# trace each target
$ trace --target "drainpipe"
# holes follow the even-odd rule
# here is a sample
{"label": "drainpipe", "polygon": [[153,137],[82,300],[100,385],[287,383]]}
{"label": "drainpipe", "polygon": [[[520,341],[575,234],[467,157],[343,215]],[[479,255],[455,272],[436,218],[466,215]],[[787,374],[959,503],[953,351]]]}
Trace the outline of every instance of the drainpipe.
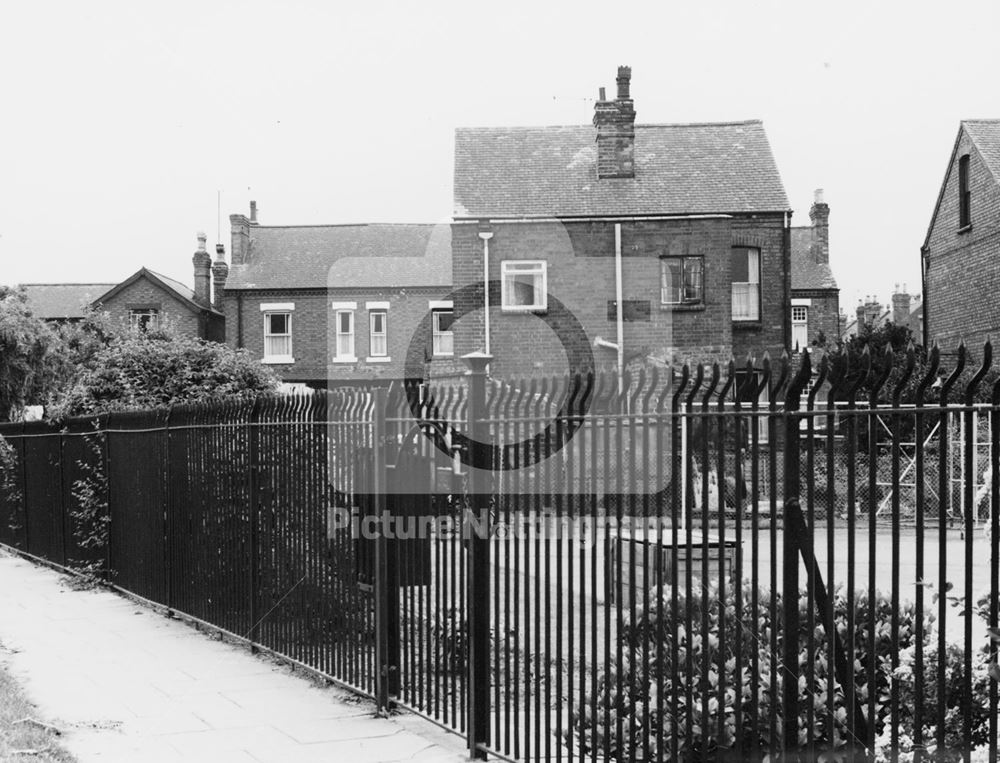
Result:
{"label": "drainpipe", "polygon": [[618,389],[620,394],[624,394],[623,385],[624,347],[623,340],[623,295],[622,272],[622,257],[621,224],[616,222],[615,227],[615,268],[616,290],[616,319],[617,341],[617,355]]}
{"label": "drainpipe", "polygon": [[243,296],[242,292],[237,292],[237,297],[236,308],[237,306],[236,317],[237,328],[236,337],[236,343],[237,349],[242,349],[244,345],[243,338]]}
{"label": "drainpipe", "polygon": [[490,280],[489,271],[489,242],[493,235],[492,231],[480,229],[478,236],[483,242],[483,273],[484,295],[484,354],[491,355],[490,342],[490,305],[489,284]]}

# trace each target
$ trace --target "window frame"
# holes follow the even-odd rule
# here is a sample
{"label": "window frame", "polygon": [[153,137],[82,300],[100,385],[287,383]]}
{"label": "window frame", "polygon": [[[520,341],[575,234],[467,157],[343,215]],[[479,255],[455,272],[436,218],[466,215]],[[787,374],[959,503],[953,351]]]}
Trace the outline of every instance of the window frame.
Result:
{"label": "window frame", "polygon": [[[748,281],[741,281],[731,280],[732,303],[731,307],[732,319],[734,323],[759,323],[762,319],[762,256],[760,247],[739,245],[731,248],[731,259],[734,252],[741,251],[748,257],[747,267]],[[737,315],[736,285],[756,287],[756,298],[754,302],[754,315]],[[752,268],[749,259],[751,253],[756,253],[756,267]],[[755,275],[757,280],[752,280]]]}
{"label": "window frame", "polygon": [[[334,353],[333,362],[338,363],[352,363],[357,361],[356,350],[356,333],[355,314],[356,308],[338,307],[335,310]],[[342,336],[349,337],[349,354],[340,354],[340,340]],[[348,315],[350,324],[349,331],[345,332],[341,330],[341,315]]]}
{"label": "window frame", "polygon": [[[388,309],[383,307],[369,309],[369,348],[367,360],[371,362],[384,362],[389,360],[388,333]],[[382,338],[383,348],[381,352],[375,352],[375,340],[378,335]],[[374,326],[375,320],[379,315],[382,319],[382,332],[376,332]]]}
{"label": "window frame", "polygon": [[959,158],[958,168],[959,202],[959,230],[966,229],[972,226],[971,215],[970,165],[971,161],[970,154],[965,154]]}
{"label": "window frame", "polygon": [[[263,322],[263,354],[262,363],[294,363],[293,348],[293,341],[292,310],[270,309],[262,312]],[[275,337],[288,338],[288,354],[277,354],[269,351],[269,340]],[[285,316],[287,323],[287,331],[283,333],[274,333],[271,329],[270,323],[272,316]]]}
{"label": "window frame", "polygon": [[[148,307],[150,308],[129,308],[129,327],[130,331],[140,332],[145,333],[151,331],[155,331],[159,329],[159,322],[160,312],[158,308]],[[141,322],[142,317],[147,319],[145,323]]]}
{"label": "window frame", "polygon": [[[431,308],[431,349],[432,357],[454,357],[454,331],[452,327],[445,331],[441,331],[438,326],[438,316],[446,313],[451,315],[452,319],[452,326],[454,319],[454,312],[453,307],[440,306]],[[447,352],[443,352],[439,350],[439,337],[447,336],[451,336],[451,350]]]}
{"label": "window frame", "polygon": [[[794,303],[791,307],[791,344],[793,351],[797,348],[799,352],[806,351],[809,345],[808,340],[809,310],[809,305],[795,305]],[[804,317],[800,319],[796,319],[796,311],[804,311]],[[796,339],[797,327],[804,340],[800,342]]]}
{"label": "window frame", "polygon": [[[664,307],[671,307],[704,306],[705,302],[704,267],[705,255],[661,255],[660,260],[660,304]],[[666,266],[669,261],[680,261],[681,271],[680,301],[673,302],[665,300],[665,288],[664,283],[666,272]],[[694,298],[685,298],[684,293],[688,288],[688,262],[699,265],[697,271],[698,279],[698,295]]]}
{"label": "window frame", "polygon": [[[547,260],[527,260],[501,260],[501,311],[508,313],[538,313],[547,311]],[[509,304],[508,300],[511,295],[508,286],[508,278],[512,271],[516,272],[517,267],[525,268],[530,267],[538,269],[541,281],[540,285],[541,303],[534,302],[530,305],[515,305]],[[534,286],[533,291],[537,294],[539,290]]]}

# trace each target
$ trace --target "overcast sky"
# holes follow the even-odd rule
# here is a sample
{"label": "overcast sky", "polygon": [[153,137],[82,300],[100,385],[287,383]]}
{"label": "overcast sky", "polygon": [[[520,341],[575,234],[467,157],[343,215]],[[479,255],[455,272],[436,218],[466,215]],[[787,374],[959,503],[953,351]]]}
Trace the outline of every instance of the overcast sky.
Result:
{"label": "overcast sky", "polygon": [[831,209],[831,260],[847,312],[867,293],[886,301],[898,281],[919,292],[919,252],[961,118],[1000,118],[1000,3],[655,2],[643,7],[616,3],[418,3],[228,2],[112,3],[93,0],[85,3],[15,3],[5,8],[0,35],[0,283],[119,281],[144,265],[189,283],[197,230],[219,237],[217,198],[221,191],[221,240],[229,246],[228,216],[257,200],[262,224],[446,221],[450,215],[453,132],[455,126],[589,124],[599,86],[613,93],[617,65],[633,66],[632,92],[639,123],[763,119],[795,214],[793,224],[806,226],[814,189],[822,186]]}

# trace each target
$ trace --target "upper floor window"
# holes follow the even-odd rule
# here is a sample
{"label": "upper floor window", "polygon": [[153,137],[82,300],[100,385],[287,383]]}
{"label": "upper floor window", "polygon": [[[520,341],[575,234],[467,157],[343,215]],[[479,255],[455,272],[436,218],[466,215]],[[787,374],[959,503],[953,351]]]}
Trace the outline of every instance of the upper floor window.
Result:
{"label": "upper floor window", "polygon": [[964,228],[971,225],[971,192],[969,186],[970,181],[969,174],[970,155],[963,155],[959,161],[959,227]]}
{"label": "upper floor window", "polygon": [[752,247],[733,247],[732,252],[732,316],[734,321],[755,321],[760,319],[760,250]]}
{"label": "upper floor window", "polygon": [[387,311],[383,309],[373,310],[369,311],[370,329],[369,354],[372,357],[384,357],[388,356],[387,338]]}
{"label": "upper floor window", "polygon": [[292,317],[290,312],[265,312],[264,317],[264,361],[282,361],[291,362],[292,354],[292,334],[291,325]]}
{"label": "upper floor window", "polygon": [[808,346],[808,307],[795,305],[791,309],[791,322],[792,334],[791,339],[792,347],[799,351],[805,350]]}
{"label": "upper floor window", "polygon": [[336,339],[335,354],[335,360],[346,361],[355,361],[354,334],[354,311],[343,309],[337,311],[335,317],[335,335]]}
{"label": "upper floor window", "polygon": [[154,308],[141,308],[129,310],[129,319],[130,329],[141,332],[152,331],[156,330],[159,326],[159,311]]}
{"label": "upper floor window", "polygon": [[681,304],[701,304],[704,300],[703,276],[704,272],[704,258],[700,256],[689,256],[685,257],[661,257],[661,303],[666,305]]}
{"label": "upper floor window", "polygon": [[547,309],[546,261],[501,261],[501,303],[503,311],[518,312],[543,311]]}
{"label": "upper floor window", "polygon": [[452,356],[454,351],[454,340],[452,327],[453,321],[453,311],[449,309],[435,309],[432,313],[432,352],[434,356]]}

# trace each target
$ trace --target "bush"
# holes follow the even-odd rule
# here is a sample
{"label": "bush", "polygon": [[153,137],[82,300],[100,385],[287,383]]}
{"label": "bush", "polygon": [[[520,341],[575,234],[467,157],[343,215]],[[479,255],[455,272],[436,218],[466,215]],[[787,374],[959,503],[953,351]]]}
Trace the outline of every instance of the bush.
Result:
{"label": "bush", "polygon": [[[635,620],[619,633],[624,655],[621,666],[605,666],[594,696],[573,709],[565,742],[573,749],[604,754],[605,748],[616,759],[651,756],[669,757],[676,742],[680,760],[735,760],[749,758],[754,750],[780,750],[783,733],[781,656],[783,636],[780,623],[770,621],[771,592],[759,590],[760,611],[755,619],[749,607],[751,588],[744,584],[742,619],[737,623],[733,593],[728,591],[724,604],[724,625],[719,622],[722,605],[715,590],[708,590],[708,631],[701,628],[705,602],[699,589],[688,596],[678,591],[677,620],[672,615],[672,591],[666,591],[660,604],[636,613]],[[898,640],[891,640],[891,599],[877,592],[874,613],[868,596],[862,592],[854,601],[854,693],[866,714],[871,690],[875,692],[875,733],[880,736],[889,726],[891,680],[899,682],[901,734],[912,735],[913,673],[905,655],[915,653],[915,609],[910,603],[900,606]],[[816,619],[814,660],[809,658],[807,601],[800,601],[799,664],[799,698],[798,739],[819,749],[845,751],[849,741],[848,716],[853,714],[827,660],[828,638],[820,618]],[[961,742],[961,698],[963,649],[951,646],[947,653],[949,684],[943,693],[948,715],[946,748]],[[933,646],[933,615],[925,614],[924,686],[925,740],[933,741],[931,726],[939,699],[936,688],[936,650]],[[973,677],[975,738],[978,745],[988,731],[988,691],[981,690],[989,679],[985,652],[976,657]],[[835,618],[842,645],[847,646],[847,599],[840,589],[834,593]],[[736,697],[735,676],[737,649],[741,659],[740,697]],[[874,648],[875,687],[868,686],[868,661]],[[754,686],[750,668],[754,657],[759,661],[759,679]],[[892,675],[891,655],[902,652],[900,668]],[[740,711],[741,748],[737,749],[737,706]],[[868,631],[873,617],[876,627],[873,645]],[[782,611],[781,595],[775,594],[777,613]],[[720,665],[725,688],[720,701]],[[773,661],[771,647],[772,636],[778,643]],[[807,727],[809,707],[813,708],[811,729]],[[833,690],[833,723],[828,701]],[[692,633],[687,632],[688,611],[692,620]],[[597,718],[590,704],[596,699]],[[662,736],[663,751],[656,749]],[[777,717],[771,729],[771,712]]]}

